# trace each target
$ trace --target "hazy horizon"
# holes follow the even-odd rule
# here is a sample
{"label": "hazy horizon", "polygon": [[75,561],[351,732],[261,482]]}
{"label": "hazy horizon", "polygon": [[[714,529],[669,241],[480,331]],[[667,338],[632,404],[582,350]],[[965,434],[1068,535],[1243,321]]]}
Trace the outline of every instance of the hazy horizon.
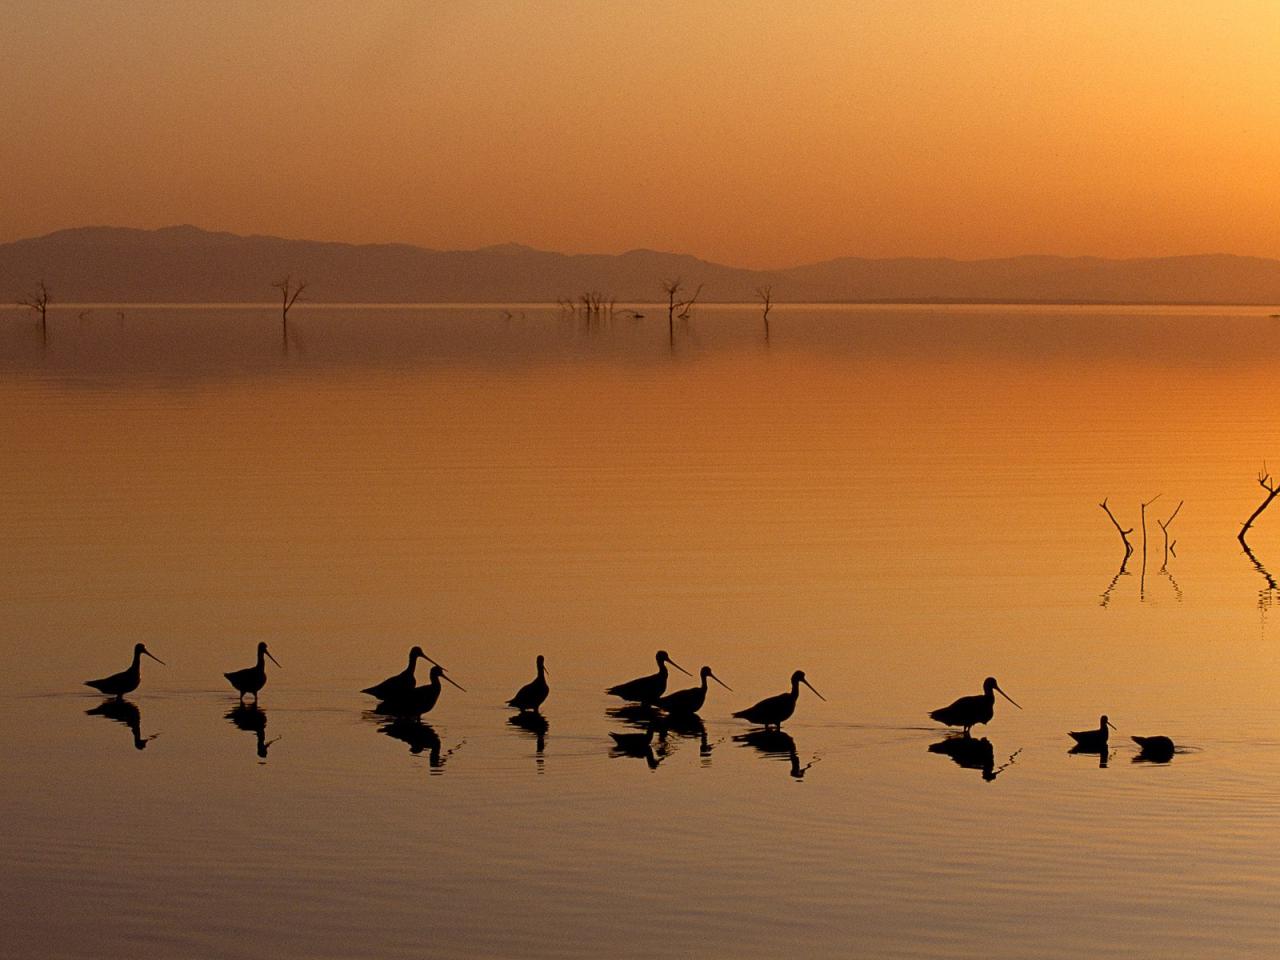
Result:
{"label": "hazy horizon", "polygon": [[1280,212],[1280,188],[1270,174],[1279,139],[1271,39],[1280,27],[1280,7],[1256,1],[1206,7],[1038,3],[970,8],[956,4],[815,3],[798,12],[758,2],[621,6],[580,2],[430,6],[384,0],[355,10],[339,4],[95,4],[1,2],[13,53],[0,64],[0,98],[10,134],[0,145],[12,195],[29,199],[0,208],[0,236],[33,236],[84,223],[210,223],[234,232],[470,249],[513,241],[547,250],[683,249],[715,262],[774,268],[843,256],[989,258],[1038,252],[1120,258],[1221,250],[1244,256],[1280,257],[1272,223]]}

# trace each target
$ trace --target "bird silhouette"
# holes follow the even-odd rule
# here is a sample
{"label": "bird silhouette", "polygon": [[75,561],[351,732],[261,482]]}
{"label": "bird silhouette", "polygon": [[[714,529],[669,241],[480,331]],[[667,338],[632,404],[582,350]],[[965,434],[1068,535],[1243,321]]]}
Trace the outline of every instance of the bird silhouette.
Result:
{"label": "bird silhouette", "polygon": [[140,682],[140,661],[143,654],[163,665],[165,663],[148,651],[143,643],[135,643],[132,662],[126,670],[103,678],[84,681],[85,685],[96,689],[105,695],[123,698],[124,694],[131,692],[137,688]]}

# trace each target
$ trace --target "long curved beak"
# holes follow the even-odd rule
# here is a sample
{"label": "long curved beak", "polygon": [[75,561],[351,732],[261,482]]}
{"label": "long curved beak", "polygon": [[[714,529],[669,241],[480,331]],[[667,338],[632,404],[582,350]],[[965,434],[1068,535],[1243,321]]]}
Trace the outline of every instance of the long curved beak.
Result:
{"label": "long curved beak", "polygon": [[149,657],[159,663],[163,665],[168,665],[157,657],[156,657],[144,648],[142,652]]}
{"label": "long curved beak", "polygon": [[1117,729],[1113,723],[1111,723],[1108,719],[1107,724],[1111,729],[1115,730]]}
{"label": "long curved beak", "polygon": [[441,672],[441,676],[450,683],[459,689],[466,693],[465,688],[462,687],[450,678],[445,674]]}
{"label": "long curved beak", "polygon": [[807,680],[800,681],[806,686],[813,692],[822,700],[825,702],[825,698],[814,688],[809,684]]}
{"label": "long curved beak", "polygon": [[730,687],[722,681],[713,673],[709,672],[708,675],[709,676],[722,686],[731,691],[732,693],[732,688]]}
{"label": "long curved beak", "polygon": [[997,685],[993,688],[998,691],[1002,696],[1019,709],[1022,709],[1019,704],[1010,697]]}
{"label": "long curved beak", "polygon": [[264,650],[264,652],[269,659],[278,667],[282,667],[274,657],[268,650]]}
{"label": "long curved beak", "polygon": [[674,661],[669,658],[665,661],[688,676],[694,676]]}

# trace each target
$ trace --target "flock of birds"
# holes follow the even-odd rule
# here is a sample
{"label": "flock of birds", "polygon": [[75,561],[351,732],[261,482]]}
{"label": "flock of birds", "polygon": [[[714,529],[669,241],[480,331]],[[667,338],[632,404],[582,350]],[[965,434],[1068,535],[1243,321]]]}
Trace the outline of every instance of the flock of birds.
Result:
{"label": "flock of birds", "polygon": [[[406,669],[360,691],[377,698],[376,712],[397,717],[420,717],[434,708],[442,691],[441,679],[464,691],[419,645],[410,649]],[[731,690],[707,665],[700,669],[700,685],[666,694],[669,665],[692,677],[663,650],[656,652],[657,672],[608,687],[605,692],[642,707],[655,708],[670,717],[694,717],[706,703],[709,679]],[[982,694],[960,697],[950,704],[930,712],[930,718],[949,727],[960,727],[964,738],[969,738],[972,726],[989,723],[993,719],[996,691],[1020,710],[1021,706],[1002,690],[993,676],[984,680]],[[777,730],[794,714],[802,683],[821,699],[826,700],[807,680],[804,672],[796,669],[790,677],[790,690],[767,698],[731,715],[753,724]],[[103,678],[85,681],[86,685],[118,700],[138,687],[141,680],[141,659],[144,655],[162,664],[142,643],[136,643],[129,668]],[[266,658],[279,667],[266,642],[259,642],[255,665],[223,674],[242,700],[251,693],[256,699],[267,681]],[[536,657],[536,676],[505,702],[522,713],[536,713],[550,694],[544,656]],[[1075,752],[1106,753],[1113,724],[1103,714],[1097,730],[1071,731]],[[1163,736],[1133,737],[1146,759],[1168,761],[1176,750],[1171,739]],[[432,663],[427,684],[418,686],[414,672],[419,658]],[[611,733],[618,746],[625,749],[636,736],[652,738],[652,727],[643,735]]]}

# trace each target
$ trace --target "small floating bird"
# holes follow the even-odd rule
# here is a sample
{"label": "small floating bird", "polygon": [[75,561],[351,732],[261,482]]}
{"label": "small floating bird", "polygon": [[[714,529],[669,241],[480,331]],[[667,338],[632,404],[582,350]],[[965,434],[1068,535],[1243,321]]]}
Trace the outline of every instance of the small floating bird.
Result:
{"label": "small floating bird", "polygon": [[1115,729],[1106,715],[1101,715],[1098,730],[1072,731],[1068,734],[1077,742],[1073,750],[1080,752],[1101,752],[1107,749],[1109,737],[1109,729]]}
{"label": "small floating bird", "polygon": [[385,699],[376,707],[376,712],[399,716],[419,716],[432,710],[438,700],[442,687],[440,681],[442,677],[457,688],[465,692],[464,688],[445,675],[444,669],[435,663],[429,672],[430,681],[428,685],[417,687],[408,695]]}
{"label": "small floating bird", "polygon": [[732,689],[715,675],[709,666],[703,666],[700,671],[701,686],[681,690],[662,696],[657,703],[667,714],[686,716],[696,714],[704,705],[708,689],[708,678],[713,679],[719,684],[732,692]]}
{"label": "small floating bird", "polygon": [[549,695],[549,688],[545,678],[547,674],[543,655],[537,655],[536,660],[537,675],[535,679],[521,687],[511,699],[507,701],[508,705],[518,709],[522,712],[529,711],[536,711]]}
{"label": "small floating bird", "polygon": [[265,658],[269,658],[277,667],[281,666],[270,653],[266,642],[259,642],[257,646],[257,661],[255,666],[223,674],[233,687],[239,692],[242,702],[246,694],[253,693],[256,702],[260,690],[266,683]]}
{"label": "small floating bird", "polygon": [[1171,739],[1165,736],[1154,736],[1150,737],[1132,736],[1132,740],[1140,747],[1140,755],[1134,759],[1160,763],[1166,763],[1171,760],[1175,752],[1175,744]]}
{"label": "small floating bird", "polygon": [[968,735],[971,727],[976,724],[986,724],[992,719],[994,711],[994,696],[993,691],[997,691],[1017,708],[1022,708],[999,687],[995,677],[987,677],[983,684],[983,694],[963,697],[956,700],[950,705],[934,710],[929,714],[930,718],[945,725],[962,727],[965,735]]}
{"label": "small floating bird", "polygon": [[137,688],[140,682],[140,659],[143,654],[163,665],[165,664],[148,651],[143,643],[135,643],[132,664],[128,669],[101,679],[87,680],[84,684],[98,690],[106,695],[121,698],[127,693],[131,692]]}
{"label": "small floating bird", "polygon": [[659,650],[656,654],[658,673],[634,679],[608,688],[606,693],[628,700],[650,705],[655,704],[665,691],[668,675],[666,667],[668,663],[687,675],[692,676],[670,658],[665,650]]}
{"label": "small floating bird", "polygon": [[799,686],[801,682],[825,702],[824,697],[809,684],[803,671],[797,670],[791,675],[791,691],[767,698],[744,710],[733,713],[734,717],[745,719],[752,723],[761,725],[767,728],[771,726],[780,729],[780,725],[793,714],[799,693]]}
{"label": "small floating bird", "polygon": [[437,666],[436,662],[426,655],[420,646],[415,646],[410,649],[408,664],[405,670],[374,685],[361,691],[371,695],[380,700],[386,700],[408,695],[415,689],[415,665],[417,659],[422,658]]}

